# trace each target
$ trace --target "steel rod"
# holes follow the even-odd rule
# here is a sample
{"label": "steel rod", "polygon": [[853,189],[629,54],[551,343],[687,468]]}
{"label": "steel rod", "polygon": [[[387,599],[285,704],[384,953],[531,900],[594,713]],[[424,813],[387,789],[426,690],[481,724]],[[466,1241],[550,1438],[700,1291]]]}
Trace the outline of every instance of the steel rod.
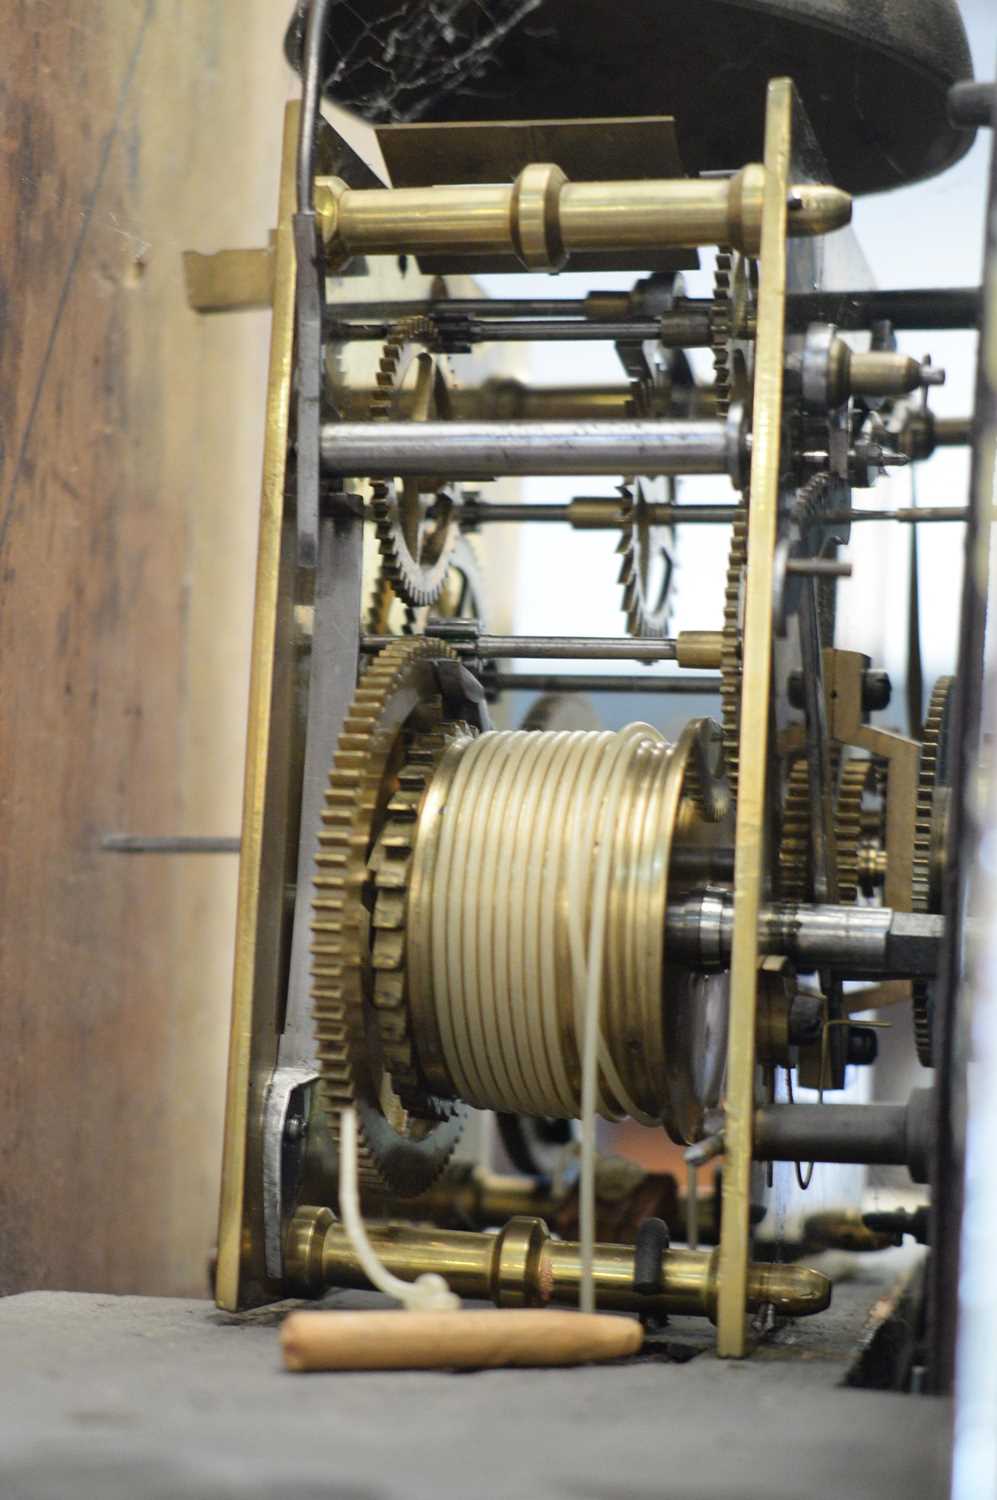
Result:
{"label": "steel rod", "polygon": [[[525,502],[466,502],[463,517],[465,525],[541,523],[583,525],[584,529],[613,529],[619,527],[622,516],[622,502],[609,497],[585,497],[580,503],[586,507],[590,517],[581,522],[577,510],[573,513],[574,501],[567,504]],[[904,524],[963,523],[968,519],[968,508],[940,506],[873,510],[853,509],[828,512],[822,519],[829,524],[847,524],[867,522],[895,522]],[[647,508],[648,521],[656,525],[706,524],[731,524],[744,515],[743,507],[732,504],[684,504],[674,505],[650,503]],[[595,506],[605,507],[605,519],[600,521],[594,516]]]}
{"label": "steel rod", "polygon": [[[618,497],[582,497],[567,504],[476,502],[465,503],[464,520],[471,525],[504,523],[519,524],[530,522],[571,524],[584,529],[618,529],[622,519],[623,502]],[[649,521],[656,525],[693,524],[730,524],[744,512],[741,507],[734,505],[674,505],[650,503],[646,508]],[[599,519],[599,510],[604,511],[604,519]]]}
{"label": "steel rod", "polygon": [[500,692],[528,691],[543,693],[592,693],[635,694],[639,693],[693,695],[719,694],[721,687],[720,674],[670,673],[666,676],[649,674],[629,675],[498,673],[487,679],[486,686]]}
{"label": "steel rod", "polygon": [[832,524],[875,521],[880,522],[891,521],[909,524],[923,524],[945,522],[965,522],[968,518],[968,508],[954,507],[903,507],[892,510],[855,510],[828,513],[825,519]]}
{"label": "steel rod", "polygon": [[724,474],[739,465],[741,441],[737,431],[721,420],[622,421],[338,422],[323,425],[320,456],[327,471],[341,475],[391,478],[430,475],[436,478],[491,478],[512,475]]}
{"label": "steel rod", "polygon": [[[867,326],[874,321],[887,319],[901,332],[976,328],[982,299],[979,287],[898,289],[791,295],[787,299],[789,314],[795,323],[816,319],[833,321],[847,328]],[[634,322],[647,319],[639,289],[631,293],[595,293],[585,298],[455,299],[444,301],[410,301],[376,305],[378,313],[392,319],[421,314],[439,317],[522,319],[586,319],[593,322],[608,321],[607,312],[611,312],[613,321],[622,322],[630,313]],[[663,315],[709,315],[710,299],[681,298]],[[363,318],[375,305],[370,303],[340,303],[331,305],[329,314],[340,319]]]}
{"label": "steel rod", "polygon": [[[575,319],[483,320],[439,321],[444,344],[449,333],[455,343],[475,345],[492,342],[515,343],[577,341],[662,341],[671,344],[680,339],[682,347],[706,347],[710,341],[708,317],[700,315],[670,326],[667,320],[648,319],[604,322]],[[335,342],[365,342],[386,340],[393,325],[386,321],[363,322],[333,321],[328,326],[328,336]]]}
{"label": "steel rod", "polygon": [[981,293],[978,287],[963,288],[921,288],[790,295],[787,300],[787,314],[794,328],[800,328],[810,321],[830,321],[845,329],[868,328],[875,321],[889,321],[895,330],[920,331],[971,329],[978,327],[981,304]]}
{"label": "steel rod", "polygon": [[[677,659],[677,639],[644,640],[635,638],[527,637],[481,635],[472,640],[448,640],[448,644],[462,655],[476,658],[621,660],[651,662]],[[395,636],[365,636],[361,642],[361,650],[366,654],[374,654],[397,640]]]}
{"label": "steel rod", "polygon": [[[784,955],[805,972],[828,966],[851,977],[929,977],[936,972],[945,928],[944,918],[939,915],[896,911],[886,907],[865,907],[844,903],[806,904],[784,903],[763,907],[759,914],[759,945],[762,952]],[[735,908],[731,893],[716,890],[669,907],[665,929],[672,953],[706,966],[725,966],[731,951]]]}
{"label": "steel rod", "polygon": [[772,1104],[755,1111],[753,1155],[759,1160],[790,1161],[817,1161],[907,1166],[915,1181],[923,1181],[927,1141],[924,1126],[927,1118],[918,1094],[928,1095],[929,1090],[915,1090],[909,1105],[889,1104]]}
{"label": "steel rod", "polygon": [[[588,315],[588,303],[586,298],[456,298],[443,300],[371,302],[332,302],[329,307],[330,315],[342,318],[362,318],[375,307],[382,316],[394,320],[415,316],[438,316],[535,318],[584,317]],[[630,294],[620,293],[620,313],[625,312]]]}

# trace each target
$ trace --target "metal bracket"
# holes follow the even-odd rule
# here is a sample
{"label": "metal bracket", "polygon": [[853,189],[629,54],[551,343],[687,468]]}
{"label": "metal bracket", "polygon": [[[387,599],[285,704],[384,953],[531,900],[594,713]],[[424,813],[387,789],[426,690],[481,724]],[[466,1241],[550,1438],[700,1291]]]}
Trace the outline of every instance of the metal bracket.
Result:
{"label": "metal bracket", "polygon": [[188,306],[194,311],[205,314],[270,307],[273,299],[276,232],[271,231],[267,248],[227,249],[209,255],[190,250],[184,251],[182,258]]}
{"label": "metal bracket", "polygon": [[278,1067],[272,1076],[266,1095],[262,1120],[265,1264],[267,1275],[278,1282],[283,1277],[283,1226],[291,1209],[302,1166],[311,1105],[309,1091],[318,1078],[315,1071],[306,1067]]}

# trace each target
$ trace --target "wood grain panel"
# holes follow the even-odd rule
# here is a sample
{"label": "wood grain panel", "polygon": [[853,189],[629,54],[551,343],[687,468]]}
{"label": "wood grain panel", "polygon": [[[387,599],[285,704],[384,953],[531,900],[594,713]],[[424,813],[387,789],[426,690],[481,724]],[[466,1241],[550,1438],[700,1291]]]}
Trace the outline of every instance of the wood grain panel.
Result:
{"label": "wood grain panel", "polygon": [[267,329],[264,313],[200,320],[184,306],[180,250],[264,242],[273,218],[281,110],[289,79],[280,54],[282,8],[260,0],[18,0],[0,13],[0,709],[0,1132],[0,1294],[38,1287],[169,1293],[201,1291],[215,1217],[236,861],[119,856],[100,851],[103,832],[233,832],[238,824]]}

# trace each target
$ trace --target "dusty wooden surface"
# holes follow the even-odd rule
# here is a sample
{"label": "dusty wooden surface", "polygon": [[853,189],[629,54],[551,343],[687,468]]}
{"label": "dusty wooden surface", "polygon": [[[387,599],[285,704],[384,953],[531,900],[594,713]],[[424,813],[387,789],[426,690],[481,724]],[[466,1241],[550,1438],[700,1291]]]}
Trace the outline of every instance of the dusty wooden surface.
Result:
{"label": "dusty wooden surface", "polygon": [[281,109],[290,79],[279,52],[285,7],[256,0],[23,0],[0,13],[0,548],[0,1033],[4,1055],[0,1076],[0,1294],[31,1288],[200,1293],[215,1221],[236,860],[114,856],[99,849],[105,831],[230,833],[237,830],[267,338],[265,313],[199,320],[184,304],[180,251],[264,242],[274,214]]}

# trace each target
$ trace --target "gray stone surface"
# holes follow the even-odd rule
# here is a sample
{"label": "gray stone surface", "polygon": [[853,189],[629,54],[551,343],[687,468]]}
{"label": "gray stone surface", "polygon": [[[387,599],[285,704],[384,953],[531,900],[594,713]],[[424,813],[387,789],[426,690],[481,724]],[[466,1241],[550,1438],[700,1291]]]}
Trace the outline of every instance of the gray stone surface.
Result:
{"label": "gray stone surface", "polygon": [[[853,1334],[877,1284],[863,1275],[835,1293],[836,1314],[801,1325],[747,1364],[724,1363],[705,1352],[684,1365],[653,1360],[559,1371],[493,1371],[468,1374],[287,1374],[281,1368],[276,1328],[286,1307],[232,1319],[204,1302],[34,1292],[0,1301],[0,1497],[4,1500],[174,1500],[261,1500],[282,1495],[298,1500],[465,1500],[475,1496],[541,1500],[821,1500],[892,1500],[945,1495],[949,1412],[945,1402],[836,1387],[843,1377],[849,1307]],[[353,1293],[339,1302],[375,1303]]]}

